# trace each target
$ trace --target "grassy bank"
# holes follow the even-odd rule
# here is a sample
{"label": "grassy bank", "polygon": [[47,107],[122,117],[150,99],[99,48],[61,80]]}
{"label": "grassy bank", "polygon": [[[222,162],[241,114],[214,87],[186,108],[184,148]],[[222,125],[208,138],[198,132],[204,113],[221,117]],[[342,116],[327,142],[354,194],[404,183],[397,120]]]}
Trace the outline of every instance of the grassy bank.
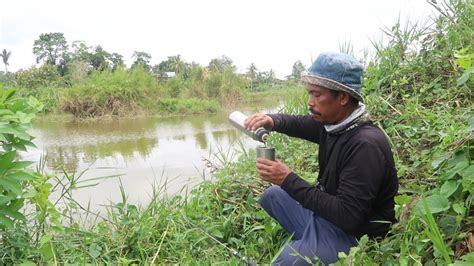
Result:
{"label": "grassy bank", "polygon": [[141,67],[135,67],[130,69],[120,68],[112,70],[93,70],[89,72],[77,73],[75,68],[70,69],[70,75],[60,76],[54,66],[46,65],[10,75],[8,81],[0,83],[0,88],[15,89],[24,97],[33,96],[44,104],[43,113],[50,113],[57,114],[62,113],[71,114],[79,118],[94,118],[106,116],[116,116],[157,115],[211,113],[217,112],[220,108],[228,108],[264,96],[272,97],[285,94],[290,89],[296,86],[294,81],[279,81],[275,79],[258,81],[253,80],[246,75],[237,73],[233,67],[228,67],[220,69],[210,69],[196,64],[192,66],[187,74],[179,74],[170,78],[166,78],[158,76],[149,70]]}
{"label": "grassy bank", "polygon": [[[398,221],[384,240],[374,241],[364,238],[338,263],[346,265],[396,265],[441,264],[470,265],[474,263],[473,246],[474,219],[472,204],[474,188],[474,107],[472,103],[474,45],[473,40],[474,6],[465,1],[453,1],[449,7],[438,5],[441,13],[430,28],[396,25],[387,32],[390,41],[385,45],[375,44],[375,54],[368,64],[364,82],[364,96],[374,122],[384,129],[391,141],[400,178],[400,191],[396,198],[396,213]],[[75,177],[69,175],[59,176],[63,198],[55,206],[47,200],[50,188],[47,175],[24,170],[26,164],[16,161],[13,151],[27,147],[29,139],[24,130],[33,114],[41,108],[35,100],[15,99],[2,91],[2,121],[10,121],[0,125],[0,130],[4,151],[0,155],[0,180],[1,257],[4,264],[35,263],[65,263],[182,264],[241,263],[229,251],[212,239],[209,235],[261,263],[269,263],[278,252],[279,248],[289,237],[280,226],[261,210],[256,201],[266,185],[256,177],[254,152],[243,151],[237,163],[231,163],[222,152],[211,160],[216,168],[215,181],[205,181],[187,197],[176,196],[163,199],[165,186],[157,183],[150,205],[138,206],[128,203],[125,194],[122,201],[111,205],[100,217],[86,211],[88,206],[79,206],[74,201],[71,193],[79,185]],[[316,145],[274,133],[269,141],[276,147],[277,157],[302,176],[313,182],[318,170]],[[288,95],[284,112],[296,114],[307,113],[305,90]],[[82,219],[77,219],[77,212],[82,212]]]}

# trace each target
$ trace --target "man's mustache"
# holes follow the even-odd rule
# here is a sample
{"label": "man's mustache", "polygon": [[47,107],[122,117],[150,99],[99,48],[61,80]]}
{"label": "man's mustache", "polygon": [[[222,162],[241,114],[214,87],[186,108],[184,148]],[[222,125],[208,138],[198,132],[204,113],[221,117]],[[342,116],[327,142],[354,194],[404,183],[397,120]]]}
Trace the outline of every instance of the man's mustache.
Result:
{"label": "man's mustache", "polygon": [[309,112],[314,115],[321,115],[321,113],[317,112],[310,108],[309,107]]}

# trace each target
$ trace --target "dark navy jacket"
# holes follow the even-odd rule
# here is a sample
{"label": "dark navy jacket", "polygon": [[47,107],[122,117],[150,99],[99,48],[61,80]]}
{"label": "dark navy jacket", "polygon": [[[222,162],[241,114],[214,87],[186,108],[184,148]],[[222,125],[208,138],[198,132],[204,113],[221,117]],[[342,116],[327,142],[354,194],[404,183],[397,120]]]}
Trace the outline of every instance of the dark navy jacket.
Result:
{"label": "dark navy jacket", "polygon": [[289,174],[280,187],[304,207],[311,210],[320,216],[341,228],[347,233],[359,237],[366,234],[370,237],[384,237],[388,231],[391,223],[395,222],[394,197],[398,190],[398,179],[390,146],[387,138],[381,129],[369,122],[364,123],[341,134],[335,135],[329,134],[321,123],[314,120],[310,115],[304,116],[295,116],[280,114],[270,114],[275,124],[273,130],[291,136],[308,140],[319,144],[319,186],[309,184],[293,172]]}

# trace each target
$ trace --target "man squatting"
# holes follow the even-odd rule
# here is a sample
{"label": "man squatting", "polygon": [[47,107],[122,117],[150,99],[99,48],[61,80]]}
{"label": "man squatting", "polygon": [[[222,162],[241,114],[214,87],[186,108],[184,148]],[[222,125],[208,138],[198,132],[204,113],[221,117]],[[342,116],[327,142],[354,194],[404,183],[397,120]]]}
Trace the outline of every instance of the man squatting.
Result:
{"label": "man squatting", "polygon": [[309,184],[280,161],[274,161],[258,158],[256,164],[259,177],[274,184],[265,191],[258,201],[267,213],[277,220],[288,233],[293,234],[293,240],[284,247],[274,263],[278,265],[305,265],[316,262],[316,258],[324,264],[337,262],[339,252],[348,253],[351,247],[357,245],[357,240],[364,235],[374,238],[385,237],[391,224],[395,222],[394,199],[398,189],[398,180],[392,152],[387,138],[383,131],[370,121],[361,94],[363,66],[351,56],[339,53],[322,53],[314,62],[302,79],[306,82],[309,95],[308,107],[311,114],[305,115],[267,114],[257,113],[249,116],[245,122],[246,129],[254,129],[263,126],[267,129],[307,140],[319,144],[318,161],[320,167],[317,186]]}

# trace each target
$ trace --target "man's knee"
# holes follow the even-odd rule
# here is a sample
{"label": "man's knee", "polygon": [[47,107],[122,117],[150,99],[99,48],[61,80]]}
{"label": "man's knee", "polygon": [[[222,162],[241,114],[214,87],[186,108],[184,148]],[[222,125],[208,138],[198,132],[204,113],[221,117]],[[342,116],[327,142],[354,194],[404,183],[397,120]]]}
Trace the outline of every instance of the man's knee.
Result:
{"label": "man's knee", "polygon": [[282,193],[286,193],[285,191],[278,186],[273,185],[273,186],[268,187],[260,197],[259,201],[258,201],[261,206],[265,209],[268,209],[269,205],[276,200],[281,199],[281,196],[285,194]]}

